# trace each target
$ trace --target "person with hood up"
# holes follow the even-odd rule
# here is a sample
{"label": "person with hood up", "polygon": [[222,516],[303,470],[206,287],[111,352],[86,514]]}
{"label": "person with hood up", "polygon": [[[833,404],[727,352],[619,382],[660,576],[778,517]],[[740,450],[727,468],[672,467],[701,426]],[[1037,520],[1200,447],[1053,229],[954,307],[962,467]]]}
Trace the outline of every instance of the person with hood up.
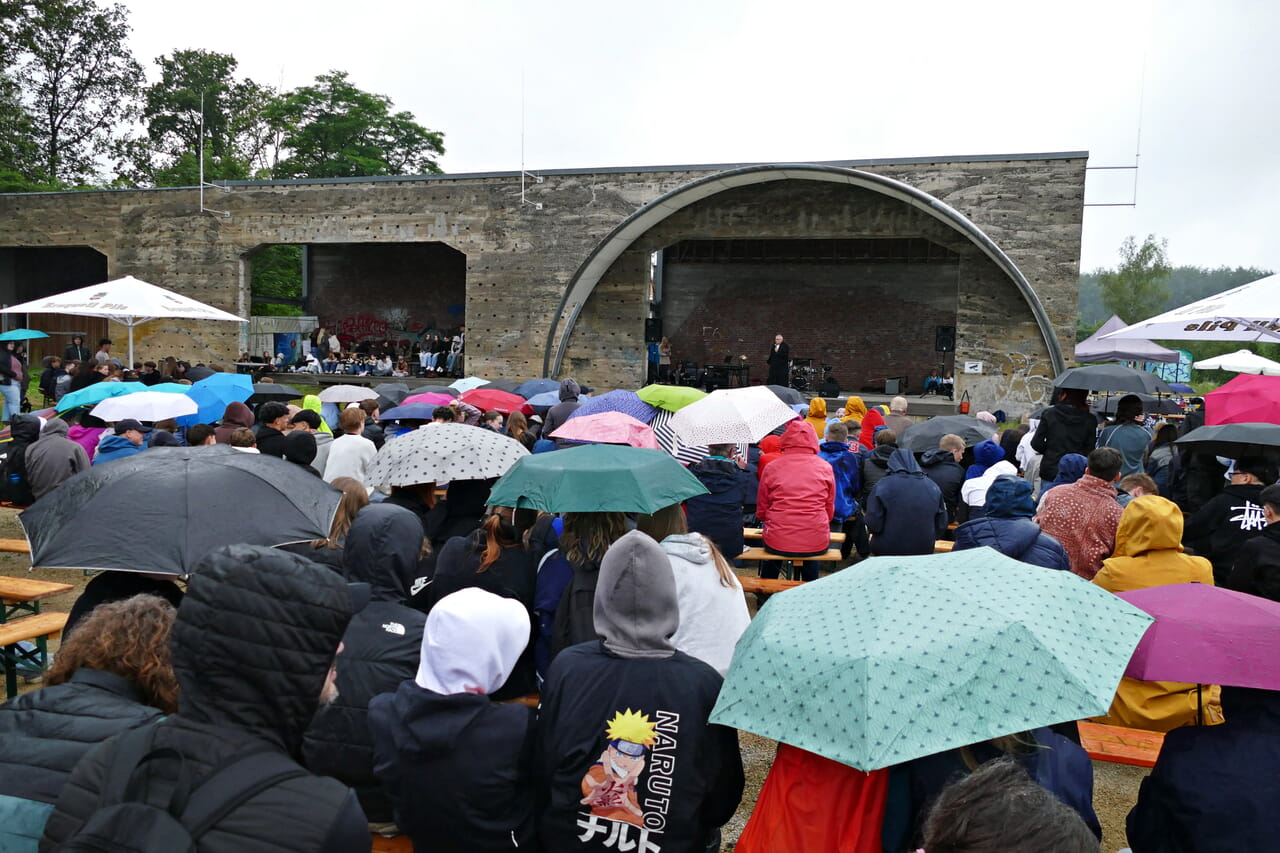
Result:
{"label": "person with hood up", "polygon": [[875,445],[876,427],[886,426],[883,414],[876,408],[872,408],[861,418],[861,427],[858,438],[859,445],[866,451],[874,451]]}
{"label": "person with hood up", "polygon": [[1096,446],[1097,420],[1087,405],[1087,392],[1079,389],[1057,389],[1055,403],[1043,411],[1030,447],[1042,455],[1040,473],[1043,480],[1050,481],[1057,477],[1059,460],[1064,456],[1071,453],[1086,455]]}
{"label": "person with hood up", "polygon": [[[761,475],[757,498],[757,515],[763,525],[763,544],[766,551],[784,556],[803,557],[825,554],[830,544],[830,524],[834,516],[836,487],[834,473],[830,465],[818,456],[819,445],[811,427],[803,421],[795,420],[788,423],[781,442],[782,455]],[[761,564],[761,577],[776,578],[779,570],[778,560]],[[807,582],[818,578],[818,563],[808,561],[802,569],[802,576]]]}
{"label": "person with hood up", "polygon": [[874,438],[874,451],[859,454],[860,462],[861,490],[859,496],[860,503],[865,507],[871,492],[877,483],[887,475],[889,458],[897,448],[897,434],[887,428],[881,428]]}
{"label": "person with hood up", "polygon": [[950,522],[956,521],[961,489],[965,479],[965,470],[960,464],[966,448],[964,439],[954,434],[946,434],[940,438],[938,448],[928,450],[923,453],[920,460],[921,467],[926,476],[940,487]]}
{"label": "person with hood up", "polygon": [[759,454],[757,462],[757,483],[759,477],[763,476],[764,470],[766,466],[781,457],[781,446],[782,438],[781,434],[773,433],[762,438],[758,444]]}
{"label": "person with hood up", "polygon": [[90,467],[89,458],[83,447],[68,438],[68,424],[59,417],[51,417],[46,422],[37,441],[27,448],[25,458],[27,478],[33,497],[38,500],[71,476]]}
{"label": "person with hood up", "polygon": [[284,436],[284,459],[299,466],[319,478],[321,474],[312,464],[316,458],[317,452],[315,437],[306,430],[292,430]]}
{"label": "person with hood up", "polygon": [[1239,549],[1231,571],[1223,585],[1227,588],[1280,602],[1280,522],[1280,485],[1269,485],[1261,491],[1258,498],[1267,525],[1261,533],[1245,542]]}
{"label": "person with hood up", "polygon": [[1050,481],[1044,482],[1039,499],[1042,503],[1046,494],[1056,487],[1075,483],[1083,476],[1088,466],[1087,456],[1071,453],[1063,456],[1059,461],[1057,475]]}
{"label": "person with hood up", "polygon": [[373,697],[393,691],[418,670],[424,615],[405,604],[418,581],[418,561],[422,543],[421,526],[414,514],[398,507],[372,504],[359,513],[348,530],[343,550],[346,581],[370,585],[371,599],[364,609],[353,616],[342,638],[343,650],[336,681],[338,697],[314,717],[303,742],[303,762],[312,772],[336,778],[354,789],[370,824],[386,824],[394,821],[391,801],[374,772],[373,742],[368,723],[368,705]]}
{"label": "person with hood up", "polygon": [[0,465],[0,494],[4,500],[19,506],[29,506],[35,499],[29,477],[27,457],[41,435],[41,420],[36,415],[16,413],[10,421],[11,440],[4,448],[4,455]]}
{"label": "person with hood up", "polygon": [[687,468],[708,490],[708,494],[695,496],[686,500],[687,523],[690,531],[706,535],[729,560],[737,559],[744,549],[743,526],[743,507],[754,500],[758,483],[750,474],[731,459],[736,449],[730,444],[708,446],[708,456]]}
{"label": "person with hood up", "polygon": [[[663,850],[672,853],[701,853],[717,843],[719,828],[732,817],[742,797],[744,779],[736,731],[707,723],[723,681],[711,666],[676,649],[670,642],[681,622],[676,584],[668,556],[647,534],[634,530],[617,540],[605,554],[595,595],[594,620],[598,639],[568,648],[553,663],[543,688],[534,774],[540,785],[537,831],[545,851]],[[798,421],[795,425],[817,444],[810,428]]]}
{"label": "person with hood up", "polygon": [[[560,402],[548,410],[545,417],[542,435],[549,436],[557,429],[565,423],[571,414],[579,408],[580,404],[579,398],[581,391],[579,383],[571,378],[566,378],[560,382],[558,394]],[[558,449],[567,446],[562,440],[556,439]]]}
{"label": "person with hood up", "polygon": [[849,449],[847,428],[843,422],[834,421],[826,426],[825,439],[819,446],[819,456],[832,467],[836,485],[834,513],[831,526],[833,531],[841,531],[846,535],[841,545],[842,556],[847,559],[856,543],[860,556],[866,556],[866,535],[862,520],[858,496],[861,490],[861,460],[858,454]]}
{"label": "person with hood up", "polygon": [[[271,764],[293,773],[239,802],[198,839],[200,853],[244,853],[249,849],[333,853],[370,849],[369,827],[354,794],[339,781],[309,774],[298,763],[304,733],[322,703],[333,699],[333,675],[342,635],[361,596],[333,573],[295,555],[264,547],[239,544],[219,547],[202,558],[191,575],[187,596],[175,619],[170,638],[171,661],[180,690],[177,713],[149,728],[152,748],[175,751],[182,759],[148,761],[133,774],[146,801],[163,809],[174,795],[180,772],[196,789],[218,769],[247,758],[256,769]],[[75,835],[98,809],[105,788],[112,783],[111,770],[120,740],[115,738],[89,753],[76,767],[58,797],[41,842],[44,849],[54,849]]]}
{"label": "person with hood up", "polygon": [[498,704],[490,696],[506,681],[529,641],[528,614],[517,602],[477,588],[465,588],[442,598],[426,619],[417,675],[400,683],[395,692],[376,696],[369,705],[369,723],[374,739],[375,771],[389,794],[398,828],[413,839],[414,849],[442,853],[493,853],[497,851],[536,849],[535,800],[532,770],[535,724],[533,708],[518,703]]}
{"label": "person with hood up", "polygon": [[910,450],[899,448],[893,451],[888,462],[888,474],[876,484],[868,499],[865,514],[867,528],[873,534],[870,549],[875,556],[933,554],[935,542],[948,525],[947,514],[941,491],[935,483],[925,476]]}
{"label": "person with hood up", "polygon": [[[987,491],[992,483],[1000,476],[1017,476],[1017,466],[1004,460],[1004,454],[998,443],[992,440],[985,440],[974,447],[975,464],[970,466],[960,490],[961,500],[967,508],[969,519],[980,518],[984,514]],[[975,474],[976,469],[982,469]]]}
{"label": "person with hood up", "polygon": [[145,450],[144,441],[145,436],[142,424],[134,419],[124,419],[115,423],[113,433],[103,438],[98,447],[98,451],[93,460],[92,465],[98,465],[129,457]]}
{"label": "person with hood up", "polygon": [[219,425],[215,427],[215,441],[219,444],[229,444],[231,434],[238,429],[245,428],[252,429],[255,423],[255,418],[249,407],[242,402],[232,402],[227,405]]}
{"label": "person with hood up", "polygon": [[819,442],[824,441],[827,422],[827,408],[825,399],[821,397],[814,397],[809,404],[807,415],[804,420],[812,427]]}
{"label": "person with hood up", "polygon": [[[1183,517],[1177,506],[1164,498],[1152,495],[1134,498],[1124,510],[1116,534],[1115,554],[1104,562],[1092,582],[1114,594],[1169,584],[1191,583],[1214,584],[1212,565],[1206,559],[1185,554],[1182,547]],[[1198,698],[1195,684],[1146,681],[1125,677],[1121,681],[1108,715],[1098,721],[1112,725],[1163,732],[1182,726],[1196,724],[1197,708],[1203,705],[1206,723],[1220,722],[1222,717],[1217,687],[1203,687]]]}
{"label": "person with hood up", "polygon": [[867,415],[867,408],[864,402],[860,396],[852,395],[847,398],[841,417],[842,421],[848,423],[855,420],[860,426],[862,419]]}
{"label": "person with hood up", "polygon": [[991,547],[1003,554],[1017,560],[1046,568],[1068,571],[1071,566],[1066,551],[1058,541],[1042,531],[1032,518],[1036,512],[1030,486],[1025,480],[1011,475],[1001,475],[994,480],[987,491],[984,515],[968,521],[956,527],[954,551],[958,551],[981,547]]}
{"label": "person with hood up", "polygon": [[1261,534],[1267,525],[1260,493],[1267,486],[1275,484],[1277,477],[1277,466],[1265,457],[1242,457],[1236,461],[1227,486],[1186,520],[1184,542],[1198,554],[1207,557],[1213,565],[1215,582],[1221,585],[1225,583],[1240,548],[1249,540]]}

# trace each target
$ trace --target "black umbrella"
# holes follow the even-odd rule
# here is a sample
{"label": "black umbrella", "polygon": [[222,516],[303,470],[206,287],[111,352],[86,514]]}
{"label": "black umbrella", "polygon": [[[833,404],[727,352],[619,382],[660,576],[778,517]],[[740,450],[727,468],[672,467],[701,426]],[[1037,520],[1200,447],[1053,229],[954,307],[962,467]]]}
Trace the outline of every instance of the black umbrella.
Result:
{"label": "black umbrella", "polygon": [[188,369],[182,377],[194,382],[207,378],[217,372],[206,366],[202,365],[196,365]]}
{"label": "black umbrella", "polygon": [[388,407],[398,405],[407,396],[412,392],[406,384],[397,382],[391,383],[384,383],[374,386],[373,390],[384,400],[390,401]]}
{"label": "black umbrella", "polygon": [[938,448],[940,439],[946,434],[954,434],[964,439],[966,446],[973,446],[985,440],[995,438],[996,426],[967,415],[936,416],[924,422],[916,423],[904,430],[897,440],[897,446],[916,453]]}
{"label": "black umbrella", "polygon": [[278,458],[240,452],[226,446],[153,448],[127,458],[100,465],[73,476],[18,516],[31,546],[32,566],[45,568],[108,569],[179,575],[189,573],[203,555],[217,546],[233,543],[273,546],[326,538],[342,494],[302,467]]}
{"label": "black umbrella", "polygon": [[[1183,414],[1183,408],[1171,398],[1142,394],[1137,394],[1143,403],[1143,409],[1144,413],[1165,415],[1176,414]],[[1114,415],[1118,402],[1123,396],[1112,395],[1095,401],[1091,409],[1096,413],[1100,412],[1109,415]]]}
{"label": "black umbrella", "polygon": [[1175,442],[1183,451],[1208,453],[1233,459],[1262,455],[1274,458],[1280,455],[1280,425],[1268,423],[1239,423],[1197,427]]}
{"label": "black umbrella", "polygon": [[1104,391],[1155,394],[1159,393],[1172,394],[1172,390],[1163,380],[1151,373],[1115,364],[1101,364],[1068,369],[1053,379],[1054,388],[1078,389],[1090,391]]}
{"label": "black umbrella", "polygon": [[457,389],[448,386],[432,385],[424,385],[412,389],[412,394],[425,393],[430,392],[446,394],[453,397],[458,397],[460,393]]}
{"label": "black umbrella", "polygon": [[285,402],[296,399],[300,399],[304,393],[294,387],[289,385],[266,382],[260,382],[253,385],[253,394],[246,402],[251,405],[272,401]]}
{"label": "black umbrella", "polygon": [[804,396],[794,389],[783,386],[770,384],[766,386],[784,403],[788,405],[802,404],[806,403]]}
{"label": "black umbrella", "polygon": [[511,393],[516,393],[523,383],[505,379],[499,379],[491,381],[486,385],[482,387],[486,390],[500,390]]}

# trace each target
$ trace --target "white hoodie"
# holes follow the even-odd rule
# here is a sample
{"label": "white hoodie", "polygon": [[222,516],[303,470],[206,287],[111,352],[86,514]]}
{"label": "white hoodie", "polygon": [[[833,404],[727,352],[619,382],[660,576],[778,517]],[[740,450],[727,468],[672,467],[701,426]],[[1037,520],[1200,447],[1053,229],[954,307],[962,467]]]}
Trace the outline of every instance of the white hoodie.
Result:
{"label": "white hoodie", "polygon": [[670,535],[660,543],[670,561],[676,585],[680,625],[670,641],[679,650],[706,662],[724,676],[728,670],[737,641],[750,622],[750,617],[741,587],[735,577],[732,588],[722,585],[707,539],[699,533]]}

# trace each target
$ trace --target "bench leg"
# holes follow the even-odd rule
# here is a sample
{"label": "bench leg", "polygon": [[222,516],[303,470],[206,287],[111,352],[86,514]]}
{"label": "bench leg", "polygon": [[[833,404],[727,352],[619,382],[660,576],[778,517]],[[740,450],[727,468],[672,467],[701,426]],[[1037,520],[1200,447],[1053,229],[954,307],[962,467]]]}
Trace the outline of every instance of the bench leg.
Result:
{"label": "bench leg", "polygon": [[3,660],[5,671],[5,679],[6,699],[12,699],[17,693],[17,669],[19,656],[17,644],[3,647]]}

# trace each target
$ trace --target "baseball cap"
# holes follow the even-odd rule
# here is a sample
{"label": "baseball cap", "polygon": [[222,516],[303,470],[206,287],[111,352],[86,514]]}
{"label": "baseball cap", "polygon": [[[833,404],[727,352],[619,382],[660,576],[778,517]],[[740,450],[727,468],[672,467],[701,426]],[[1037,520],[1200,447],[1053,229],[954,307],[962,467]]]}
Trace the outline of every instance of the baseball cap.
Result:
{"label": "baseball cap", "polygon": [[129,430],[135,430],[141,432],[146,431],[142,424],[136,419],[128,418],[116,422],[114,429],[115,435],[120,435]]}

